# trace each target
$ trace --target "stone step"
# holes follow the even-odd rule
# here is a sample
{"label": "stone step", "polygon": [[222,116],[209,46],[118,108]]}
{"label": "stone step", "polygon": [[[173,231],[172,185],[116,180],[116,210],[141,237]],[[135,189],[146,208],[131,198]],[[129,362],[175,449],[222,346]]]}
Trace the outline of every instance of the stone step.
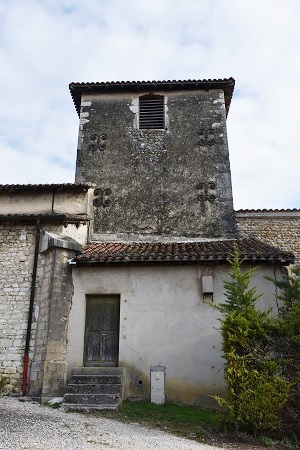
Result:
{"label": "stone step", "polygon": [[118,384],[118,385],[122,384],[122,376],[120,375],[92,375],[86,374],[88,375],[72,375],[70,382],[70,384]]}
{"label": "stone step", "polygon": [[87,410],[116,409],[119,404],[120,404],[122,397],[123,368],[117,367],[79,367],[75,368],[66,392],[64,396],[64,400],[63,407],[68,410]]}
{"label": "stone step", "polygon": [[73,384],[71,382],[68,386],[67,391],[68,394],[117,394],[121,395],[122,388],[122,384],[81,384],[77,383]]}
{"label": "stone step", "polygon": [[121,367],[75,367],[73,371],[73,375],[123,375],[123,368]]}
{"label": "stone step", "polygon": [[77,410],[89,412],[87,411],[104,410],[113,410],[117,409],[118,405],[119,404],[114,405],[110,404],[75,404],[63,403],[62,406],[65,410],[70,411],[79,411]]}
{"label": "stone step", "polygon": [[66,393],[64,396],[64,402],[67,404],[74,404],[81,405],[79,404],[92,405],[118,405],[120,397],[118,394],[72,394]]}

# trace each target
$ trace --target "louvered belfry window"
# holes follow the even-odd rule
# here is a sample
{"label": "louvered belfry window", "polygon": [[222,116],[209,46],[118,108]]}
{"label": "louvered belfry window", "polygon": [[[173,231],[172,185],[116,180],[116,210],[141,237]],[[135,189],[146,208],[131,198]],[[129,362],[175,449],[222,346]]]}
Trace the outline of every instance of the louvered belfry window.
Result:
{"label": "louvered belfry window", "polygon": [[155,95],[146,95],[139,98],[139,129],[164,129],[164,97]]}

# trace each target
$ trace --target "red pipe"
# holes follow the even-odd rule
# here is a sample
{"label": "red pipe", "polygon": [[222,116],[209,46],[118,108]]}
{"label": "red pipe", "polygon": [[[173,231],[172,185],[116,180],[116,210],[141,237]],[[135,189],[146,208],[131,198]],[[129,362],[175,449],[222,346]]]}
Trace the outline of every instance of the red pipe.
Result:
{"label": "red pipe", "polygon": [[29,356],[28,354],[26,355],[27,354],[23,355],[23,366],[22,383],[22,392],[23,396],[26,396],[27,386],[28,372],[29,360]]}

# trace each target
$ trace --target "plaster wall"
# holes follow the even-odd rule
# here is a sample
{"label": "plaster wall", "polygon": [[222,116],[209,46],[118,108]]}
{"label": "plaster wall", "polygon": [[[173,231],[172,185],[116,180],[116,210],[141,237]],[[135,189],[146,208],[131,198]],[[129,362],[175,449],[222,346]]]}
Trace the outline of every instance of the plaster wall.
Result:
{"label": "plaster wall", "polygon": [[[228,277],[228,265],[221,264],[212,266],[192,265],[188,266],[108,267],[75,267],[73,271],[74,293],[69,320],[67,358],[70,377],[73,368],[83,365],[83,354],[85,319],[85,295],[90,294],[120,294],[120,322],[119,365],[126,369],[124,397],[149,398],[150,366],[162,365],[166,367],[166,399],[170,401],[213,407],[213,401],[207,396],[222,392],[224,387],[221,352],[221,340],[218,328],[218,313],[203,301],[200,280],[202,274],[212,274],[214,281],[214,302],[224,301],[223,283]],[[264,298],[261,302],[261,307],[266,308],[272,301],[274,290],[272,284],[264,279],[263,275],[273,275],[273,266],[261,267],[253,282],[259,285],[259,290],[264,293]],[[281,271],[278,267],[276,275],[280,276]]]}
{"label": "plaster wall", "polygon": [[218,89],[209,91],[158,92],[165,97],[165,129],[144,130],[138,128],[138,97],[136,93],[108,94],[83,94],[81,108],[76,174],[76,182],[90,181],[96,183],[94,202],[94,238],[98,240],[105,239],[109,235],[117,235],[116,239],[125,238],[129,234],[152,236],[225,237],[233,236],[235,229],[227,138],[224,93]]}

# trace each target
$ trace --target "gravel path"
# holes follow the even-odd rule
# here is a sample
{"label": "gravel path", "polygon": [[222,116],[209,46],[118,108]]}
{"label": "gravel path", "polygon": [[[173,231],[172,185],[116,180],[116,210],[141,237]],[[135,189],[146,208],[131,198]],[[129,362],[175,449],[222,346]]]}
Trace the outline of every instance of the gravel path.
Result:
{"label": "gravel path", "polygon": [[219,448],[176,437],[164,432],[133,424],[125,424],[109,419],[92,417],[84,414],[71,414],[57,409],[53,409],[31,402],[20,402],[17,398],[0,397],[0,449],[11,450],[23,450],[27,449],[34,450],[95,450],[99,449],[146,450],[220,450]]}

